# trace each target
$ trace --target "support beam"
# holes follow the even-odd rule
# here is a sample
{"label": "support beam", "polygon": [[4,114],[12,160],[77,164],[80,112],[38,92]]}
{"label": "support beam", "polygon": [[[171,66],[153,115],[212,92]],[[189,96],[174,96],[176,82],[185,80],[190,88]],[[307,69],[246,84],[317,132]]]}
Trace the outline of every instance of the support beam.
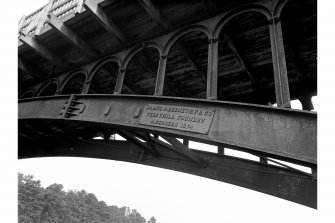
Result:
{"label": "support beam", "polygon": [[282,107],[289,108],[291,107],[290,100],[290,95],[286,63],[284,47],[282,32],[280,19],[276,17],[269,20],[270,37],[272,54],[273,66],[274,76],[275,82],[276,100],[278,107]]}
{"label": "support beam", "polygon": [[177,139],[167,136],[161,136],[161,137],[172,145],[172,146],[169,145],[157,139],[153,138],[153,141],[159,144],[169,148],[179,153],[196,163],[201,167],[205,168],[208,164],[202,158],[198,156],[192,151],[182,143],[177,140]]}
{"label": "support beam", "polygon": [[186,145],[184,146],[189,147],[189,140],[187,139],[183,139],[183,145]]}
{"label": "support beam", "polygon": [[313,96],[307,95],[302,93],[298,98],[302,105],[302,109],[305,110],[309,111],[314,110],[314,107],[311,99],[312,97]]}
{"label": "support beam", "polygon": [[128,131],[124,129],[117,129],[116,132],[121,136],[131,142],[143,149],[151,154],[155,157],[159,156],[158,155],[156,151],[155,151],[153,147],[149,146],[148,143],[140,141],[135,135]]}
{"label": "support beam", "polygon": [[58,67],[66,67],[67,65],[68,64],[59,57],[49,50],[37,40],[33,37],[27,36],[25,36],[21,34],[20,39],[19,37],[20,41],[21,41],[32,49],[36,52],[41,56],[48,60],[54,64]]}
{"label": "support beam", "polygon": [[97,55],[97,53],[82,39],[71,29],[63,22],[52,13],[51,12],[48,16],[48,24],[53,28],[68,41],[82,52],[91,58],[95,58]]}
{"label": "support beam", "polygon": [[115,89],[114,90],[114,94],[121,94],[122,90],[122,86],[124,81],[125,71],[124,69],[119,69],[118,71],[118,75],[116,81]]}
{"label": "support beam", "polygon": [[146,139],[149,138],[151,142],[155,143],[184,156],[191,160],[201,167],[207,167],[208,164],[200,157],[199,157],[195,154],[183,143],[182,143],[175,138],[167,136],[159,136],[161,137],[169,143],[172,145],[168,144],[158,139],[159,138],[152,137],[148,134],[144,134],[139,132],[134,132],[137,136],[144,140],[148,140]]}
{"label": "support beam", "polygon": [[163,95],[164,85],[166,69],[167,57],[166,55],[160,55],[160,58],[158,67],[158,71],[156,80],[155,91],[155,96],[161,96]]}
{"label": "support beam", "polygon": [[54,1],[55,0],[49,0],[48,5],[46,5],[41,14],[39,18],[39,19],[36,29],[34,33],[34,37],[36,35],[40,35],[41,32],[44,26],[44,25],[48,18],[48,14],[49,14],[52,8]]}
{"label": "support beam", "polygon": [[23,137],[19,137],[18,152],[19,159],[34,157],[55,157],[59,156],[99,158],[106,159],[123,161],[168,169],[187,173],[236,185],[278,197],[307,206],[317,208],[317,180],[289,169],[226,156],[223,157],[213,153],[193,150],[196,155],[210,161],[210,164],[205,168],[198,168],[188,159],[180,155],[172,154],[162,146],[158,145],[156,147],[160,154],[159,158],[152,158],[151,154],[143,154],[140,147],[132,143],[125,141],[110,140],[108,143],[103,141],[82,140],[71,138],[63,138],[56,143],[49,147],[44,147],[40,145],[36,145],[34,141]]}
{"label": "support beam", "polygon": [[[146,132],[153,134],[166,135],[178,138],[184,138],[213,145],[227,147],[254,154],[290,162],[301,165],[308,166],[312,166],[317,164],[317,142],[316,138],[317,128],[317,114],[313,112],[300,111],[289,109],[285,109],[231,102],[164,97],[145,96],[133,95],[77,95],[77,99],[81,106],[85,105],[85,112],[77,113],[73,116],[63,119],[59,117],[59,112],[64,106],[64,102],[69,97],[64,95],[51,97],[47,100],[43,100],[39,98],[27,101],[20,101],[18,107],[19,112],[18,116],[19,120],[38,120],[42,122],[60,122],[76,124],[85,123],[96,127],[103,125],[109,128],[130,128],[135,131]],[[211,125],[208,128],[207,133],[182,131],[177,128],[170,128],[163,126],[158,126],[147,124],[141,124],[141,120],[145,109],[148,104],[164,105],[183,107],[191,107],[195,109],[200,109],[209,108],[215,112]],[[106,115],[102,112],[112,106],[112,111]]]}
{"label": "support beam", "polygon": [[207,85],[206,98],[212,100],[217,100],[218,95],[217,91],[218,85],[218,40],[216,39],[209,39],[208,56],[207,78]]}
{"label": "support beam", "polygon": [[123,33],[117,26],[98,5],[98,1],[96,0],[87,0],[84,2],[84,6],[94,17],[107,31],[114,35],[119,42],[124,45],[125,43],[126,45],[127,40],[126,36]]}
{"label": "support beam", "polygon": [[258,83],[257,83],[255,79],[252,74],[251,74],[244,57],[242,56],[241,51],[238,47],[236,43],[235,44],[231,37],[227,32],[227,30],[222,30],[223,36],[225,40],[229,47],[235,55],[239,61],[241,65],[242,68],[250,79],[256,90],[261,90],[264,88]]}
{"label": "support beam", "polygon": [[150,16],[162,29],[166,31],[171,28],[171,26],[169,22],[164,18],[160,12],[160,11],[156,6],[152,4],[150,0],[138,0],[138,1],[140,4]]}
{"label": "support beam", "polygon": [[222,156],[225,155],[225,148],[221,146],[218,146],[218,154]]}

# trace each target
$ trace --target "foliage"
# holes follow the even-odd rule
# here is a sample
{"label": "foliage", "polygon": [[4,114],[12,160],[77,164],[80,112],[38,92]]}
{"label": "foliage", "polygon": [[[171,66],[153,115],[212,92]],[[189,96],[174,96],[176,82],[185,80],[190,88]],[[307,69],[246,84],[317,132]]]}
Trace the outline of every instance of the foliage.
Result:
{"label": "foliage", "polygon": [[157,222],[155,217],[153,215],[153,218],[152,216],[148,222],[149,223],[156,223]]}
{"label": "foliage", "polygon": [[[108,206],[104,201],[99,201],[93,193],[89,193],[84,190],[78,191],[69,190],[67,193],[63,189],[63,185],[55,183],[45,188],[42,187],[39,180],[34,180],[32,175],[24,175],[20,173],[18,175],[18,222],[21,223],[99,223],[146,223],[146,219],[134,209],[127,207]],[[148,223],[156,223],[156,219],[152,216]]]}

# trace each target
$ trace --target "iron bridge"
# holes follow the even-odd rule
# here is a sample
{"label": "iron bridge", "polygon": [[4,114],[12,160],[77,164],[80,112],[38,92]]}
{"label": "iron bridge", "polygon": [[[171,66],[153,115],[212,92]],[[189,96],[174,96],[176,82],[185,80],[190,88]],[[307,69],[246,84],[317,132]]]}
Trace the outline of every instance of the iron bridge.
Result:
{"label": "iron bridge", "polygon": [[[220,181],[257,191],[317,209],[317,113],[313,111],[312,96],[317,95],[316,52],[316,0],[285,0],[183,1],[167,4],[152,0],[125,1],[115,0],[49,0],[48,4],[27,16],[23,16],[19,22],[18,69],[19,82],[18,119],[18,158],[69,156],[117,160],[174,170]],[[216,151],[208,152],[189,148],[190,140],[218,147]],[[256,156],[257,161],[231,156],[226,153],[227,148]],[[291,100],[300,100],[303,110],[291,109]],[[298,169],[294,165],[306,167],[309,171]],[[115,135],[123,136],[124,140],[115,139]]]}

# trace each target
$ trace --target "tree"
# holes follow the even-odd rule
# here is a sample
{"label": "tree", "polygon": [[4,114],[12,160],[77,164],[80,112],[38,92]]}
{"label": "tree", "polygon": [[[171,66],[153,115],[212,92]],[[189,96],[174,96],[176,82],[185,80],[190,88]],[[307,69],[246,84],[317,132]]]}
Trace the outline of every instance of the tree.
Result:
{"label": "tree", "polygon": [[[63,191],[63,185],[55,183],[45,188],[42,187],[39,180],[34,180],[32,175],[24,175],[19,172],[18,177],[18,219],[20,223],[89,223],[93,222],[98,223],[146,223],[146,219],[134,209],[125,206],[120,208],[116,206],[109,206],[103,201],[99,201],[93,193],[89,193],[84,190],[78,191],[69,190],[68,192]],[[154,223],[157,221],[151,219],[150,223]]]}
{"label": "tree", "polygon": [[137,212],[138,211],[134,209],[129,213],[128,217],[131,223],[146,223],[146,222],[145,218],[141,216],[141,214]]}
{"label": "tree", "polygon": [[157,222],[155,217],[153,215],[148,222],[149,223],[156,223]]}
{"label": "tree", "polygon": [[33,180],[33,175],[24,175],[20,173],[18,175],[18,205],[19,203],[18,212],[18,216],[19,222],[38,222],[40,217],[41,212],[43,208],[43,203],[42,188],[39,180]]}

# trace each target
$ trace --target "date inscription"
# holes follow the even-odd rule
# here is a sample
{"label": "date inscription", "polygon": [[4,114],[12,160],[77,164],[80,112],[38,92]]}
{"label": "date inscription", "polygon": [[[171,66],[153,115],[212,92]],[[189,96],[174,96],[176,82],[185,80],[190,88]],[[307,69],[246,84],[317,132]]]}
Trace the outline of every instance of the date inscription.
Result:
{"label": "date inscription", "polygon": [[170,105],[148,104],[144,109],[140,119],[140,124],[175,129],[206,134],[208,131],[214,116],[215,110],[200,108],[192,107],[176,106]]}

